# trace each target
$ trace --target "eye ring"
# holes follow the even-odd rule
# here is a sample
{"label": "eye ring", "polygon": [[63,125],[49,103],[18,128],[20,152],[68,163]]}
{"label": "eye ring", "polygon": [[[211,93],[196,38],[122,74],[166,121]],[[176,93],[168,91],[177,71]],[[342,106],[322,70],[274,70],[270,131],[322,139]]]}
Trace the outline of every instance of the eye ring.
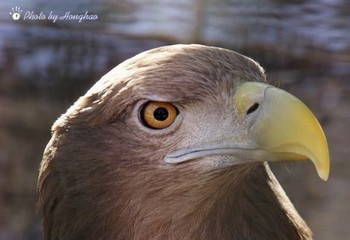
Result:
{"label": "eye ring", "polygon": [[148,102],[142,106],[140,113],[140,118],[143,124],[144,125],[149,128],[154,129],[163,129],[168,127],[171,126],[174,122],[178,114],[178,110],[172,103],[166,102],[148,101],[150,102]]}

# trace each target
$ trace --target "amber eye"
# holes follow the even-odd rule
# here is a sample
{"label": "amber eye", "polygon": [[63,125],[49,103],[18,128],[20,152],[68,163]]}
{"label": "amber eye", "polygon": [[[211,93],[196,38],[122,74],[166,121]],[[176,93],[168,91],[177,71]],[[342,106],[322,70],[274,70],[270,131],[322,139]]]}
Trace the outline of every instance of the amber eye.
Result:
{"label": "amber eye", "polygon": [[146,103],[142,109],[141,112],[141,119],[146,126],[155,129],[161,129],[169,127],[175,120],[178,113],[177,109],[176,108],[173,104],[165,102],[161,102],[151,101],[147,103]]}

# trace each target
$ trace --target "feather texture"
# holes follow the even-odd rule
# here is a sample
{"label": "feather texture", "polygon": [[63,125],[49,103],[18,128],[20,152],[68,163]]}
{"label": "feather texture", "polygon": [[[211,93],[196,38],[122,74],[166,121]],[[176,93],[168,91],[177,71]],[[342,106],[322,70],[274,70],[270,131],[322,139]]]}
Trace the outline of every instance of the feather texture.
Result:
{"label": "feather texture", "polygon": [[[206,115],[207,125],[215,125],[215,117],[222,118],[235,110],[228,107],[232,102],[232,97],[238,84],[245,81],[265,81],[265,76],[261,67],[252,60],[234,52],[218,48],[195,45],[176,45],[148,51],[126,61],[118,66],[103,77],[63,115],[57,120],[52,129],[52,138],[45,150],[38,183],[38,207],[44,218],[44,239],[184,239],[294,239],[311,239],[311,232],[298,214],[268,167],[267,163],[252,163],[216,168],[201,163],[200,159],[176,165],[169,165],[163,161],[164,156],[179,145],[192,142],[191,128],[197,128],[199,123],[189,121],[190,128],[174,129],[155,134],[151,131],[142,131],[137,118],[139,102],[150,99],[172,102],[181,107],[188,116],[190,111]],[[218,111],[216,115],[207,116],[205,111]],[[234,118],[228,117],[222,120],[233,124]]]}

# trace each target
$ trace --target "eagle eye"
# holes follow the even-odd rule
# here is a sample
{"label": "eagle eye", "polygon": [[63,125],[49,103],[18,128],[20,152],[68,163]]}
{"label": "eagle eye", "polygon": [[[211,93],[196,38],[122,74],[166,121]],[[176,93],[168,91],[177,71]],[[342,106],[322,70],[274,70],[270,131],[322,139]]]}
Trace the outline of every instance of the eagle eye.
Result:
{"label": "eagle eye", "polygon": [[144,125],[150,128],[155,129],[163,129],[168,127],[173,124],[178,114],[178,110],[177,109],[173,104],[166,102],[148,101],[141,109],[140,114],[140,118]]}

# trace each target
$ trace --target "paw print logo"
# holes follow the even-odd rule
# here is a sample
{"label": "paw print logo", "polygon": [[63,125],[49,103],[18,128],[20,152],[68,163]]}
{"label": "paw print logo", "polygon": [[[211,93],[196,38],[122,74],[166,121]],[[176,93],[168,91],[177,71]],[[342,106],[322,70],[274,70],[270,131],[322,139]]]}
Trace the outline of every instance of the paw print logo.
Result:
{"label": "paw print logo", "polygon": [[15,21],[19,20],[20,16],[21,16],[22,10],[21,11],[20,7],[17,7],[17,6],[11,9],[13,10],[10,12],[10,14]]}

